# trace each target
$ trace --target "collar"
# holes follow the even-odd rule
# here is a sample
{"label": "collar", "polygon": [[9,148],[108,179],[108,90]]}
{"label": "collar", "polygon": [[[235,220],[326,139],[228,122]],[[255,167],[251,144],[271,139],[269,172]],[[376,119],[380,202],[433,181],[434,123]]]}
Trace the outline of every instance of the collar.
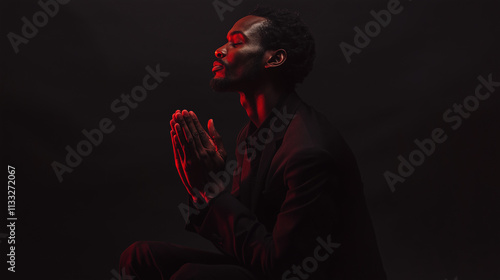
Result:
{"label": "collar", "polygon": [[[255,139],[266,139],[260,142],[268,142],[267,143],[278,140],[282,138],[290,122],[294,117],[296,110],[302,101],[295,91],[294,91],[281,98],[261,125],[258,127],[250,120],[244,128],[243,131],[241,140],[247,139],[251,137]],[[268,140],[270,136],[273,139]]]}

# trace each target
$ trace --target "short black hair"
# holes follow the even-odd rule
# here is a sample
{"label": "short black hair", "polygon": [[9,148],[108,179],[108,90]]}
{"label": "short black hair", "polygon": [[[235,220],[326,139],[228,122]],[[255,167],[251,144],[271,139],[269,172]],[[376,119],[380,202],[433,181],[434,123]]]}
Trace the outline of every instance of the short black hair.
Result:
{"label": "short black hair", "polygon": [[283,70],[284,78],[291,83],[293,87],[298,83],[302,83],[305,78],[313,68],[313,63],[316,55],[315,50],[315,44],[314,39],[308,28],[300,18],[298,12],[294,12],[284,9],[278,9],[266,6],[258,6],[248,14],[261,17],[268,19],[258,30],[263,47],[267,50],[285,49],[287,53],[287,59],[283,65]]}

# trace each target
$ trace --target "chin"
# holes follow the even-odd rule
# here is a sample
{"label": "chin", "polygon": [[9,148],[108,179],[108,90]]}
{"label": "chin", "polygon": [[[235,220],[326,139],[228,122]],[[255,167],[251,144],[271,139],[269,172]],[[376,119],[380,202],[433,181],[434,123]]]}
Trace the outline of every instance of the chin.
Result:
{"label": "chin", "polygon": [[234,87],[234,83],[233,83],[225,78],[215,78],[215,77],[210,80],[210,86],[214,91],[219,92],[224,92],[235,91]]}

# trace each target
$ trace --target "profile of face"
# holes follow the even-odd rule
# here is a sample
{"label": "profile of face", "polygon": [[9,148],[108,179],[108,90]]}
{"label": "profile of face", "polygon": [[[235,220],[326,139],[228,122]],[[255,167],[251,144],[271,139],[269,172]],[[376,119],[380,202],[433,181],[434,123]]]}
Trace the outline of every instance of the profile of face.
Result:
{"label": "profile of face", "polygon": [[263,72],[265,63],[264,56],[265,51],[261,44],[258,28],[265,23],[266,18],[250,15],[239,19],[227,33],[227,43],[218,48],[215,52],[216,59],[214,60],[212,71],[214,75],[210,82],[212,89],[216,91],[244,91],[258,81]]}

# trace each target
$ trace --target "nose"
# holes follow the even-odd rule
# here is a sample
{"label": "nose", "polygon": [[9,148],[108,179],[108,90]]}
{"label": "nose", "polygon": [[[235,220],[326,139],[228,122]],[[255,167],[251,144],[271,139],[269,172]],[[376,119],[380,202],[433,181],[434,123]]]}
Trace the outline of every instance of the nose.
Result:
{"label": "nose", "polygon": [[225,50],[221,47],[219,48],[215,51],[215,56],[218,58],[222,58],[226,56]]}

